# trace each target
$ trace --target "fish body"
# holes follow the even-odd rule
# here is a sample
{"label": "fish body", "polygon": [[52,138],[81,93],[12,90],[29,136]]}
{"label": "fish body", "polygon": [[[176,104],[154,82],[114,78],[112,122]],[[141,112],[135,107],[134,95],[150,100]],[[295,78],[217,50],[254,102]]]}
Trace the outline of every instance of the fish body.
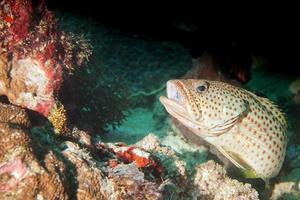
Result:
{"label": "fish body", "polygon": [[160,100],[165,107],[169,114],[177,119],[194,133],[214,146],[235,165],[243,170],[252,172],[257,176],[267,181],[278,174],[284,161],[287,143],[287,138],[285,134],[287,127],[287,122],[285,116],[276,105],[266,98],[260,97],[249,91],[223,82],[206,80],[190,79],[184,80],[171,80],[167,82],[167,97],[161,96]]}

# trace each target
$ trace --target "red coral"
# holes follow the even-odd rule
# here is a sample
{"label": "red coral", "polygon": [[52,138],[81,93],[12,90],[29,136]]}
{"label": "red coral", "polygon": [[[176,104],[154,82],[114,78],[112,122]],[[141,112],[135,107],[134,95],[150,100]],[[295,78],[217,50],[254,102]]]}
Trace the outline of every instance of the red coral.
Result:
{"label": "red coral", "polygon": [[11,24],[10,30],[13,34],[13,39],[14,39],[16,43],[23,39],[28,35],[33,11],[32,5],[31,1],[27,0],[8,0],[8,2],[10,6],[12,14],[12,16],[6,16],[7,22]]}

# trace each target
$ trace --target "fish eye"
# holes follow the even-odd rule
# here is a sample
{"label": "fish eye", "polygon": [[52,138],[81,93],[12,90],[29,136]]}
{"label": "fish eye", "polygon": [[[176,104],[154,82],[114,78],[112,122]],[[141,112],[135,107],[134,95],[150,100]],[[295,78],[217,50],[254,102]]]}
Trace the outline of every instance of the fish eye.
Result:
{"label": "fish eye", "polygon": [[203,92],[207,89],[208,85],[208,84],[206,81],[205,83],[198,86],[197,86],[196,90],[198,91],[196,92]]}

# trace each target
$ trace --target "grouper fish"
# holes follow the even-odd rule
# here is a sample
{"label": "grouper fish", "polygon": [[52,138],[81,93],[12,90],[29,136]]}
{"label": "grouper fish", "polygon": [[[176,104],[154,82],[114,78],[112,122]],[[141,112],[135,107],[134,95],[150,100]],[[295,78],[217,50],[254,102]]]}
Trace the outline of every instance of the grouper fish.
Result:
{"label": "grouper fish", "polygon": [[258,96],[251,92],[246,90],[223,82],[206,80],[190,79],[185,80],[171,80],[167,82],[167,97],[161,95],[160,100],[169,114],[178,120],[195,134],[203,139],[212,145],[235,165],[243,171],[248,172],[257,178],[261,178],[267,182],[269,179],[278,175],[284,161],[287,143],[287,138],[285,134],[287,127],[287,121],[283,112],[272,102],[266,98]]}

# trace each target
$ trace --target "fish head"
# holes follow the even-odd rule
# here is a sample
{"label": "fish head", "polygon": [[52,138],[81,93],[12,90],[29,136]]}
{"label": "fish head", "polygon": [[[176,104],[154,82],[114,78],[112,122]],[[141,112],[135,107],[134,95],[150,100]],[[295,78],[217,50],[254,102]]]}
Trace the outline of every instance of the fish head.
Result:
{"label": "fish head", "polygon": [[223,131],[231,127],[233,123],[237,122],[238,118],[247,110],[247,103],[239,95],[235,87],[221,82],[199,79],[187,79],[185,80],[169,80],[166,87],[167,93],[167,97],[161,96],[160,100],[170,115],[171,115],[177,119],[186,126],[196,132],[203,131],[216,130],[216,135],[219,129]]}

